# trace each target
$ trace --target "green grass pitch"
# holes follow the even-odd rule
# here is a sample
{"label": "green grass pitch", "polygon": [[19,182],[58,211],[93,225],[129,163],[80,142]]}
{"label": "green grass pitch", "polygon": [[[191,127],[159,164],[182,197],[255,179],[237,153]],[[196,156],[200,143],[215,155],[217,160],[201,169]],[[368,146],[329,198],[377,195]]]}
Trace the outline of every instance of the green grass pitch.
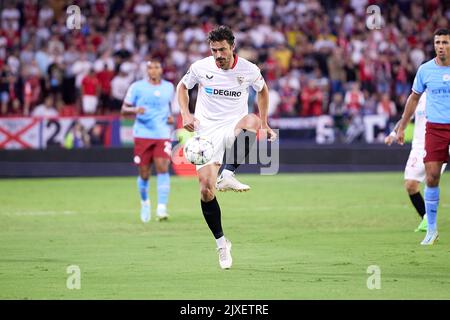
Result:
{"label": "green grass pitch", "polygon": [[[227,193],[218,195],[225,233],[233,242],[233,268],[225,271],[220,269],[213,239],[200,211],[197,179],[172,177],[169,211],[172,219],[164,223],[153,220],[145,225],[140,222],[138,194],[134,177],[106,178],[0,179],[0,299],[310,299],[450,299],[450,178],[445,174],[441,181],[441,200],[438,221],[441,239],[435,246],[424,247],[419,244],[425,234],[412,232],[420,221],[403,189],[403,174],[399,173],[355,173],[278,175],[274,176],[240,175],[240,179],[253,187],[247,194]],[[81,288],[70,290],[66,285],[69,265],[79,266],[81,274]],[[371,275],[366,271],[371,264],[379,267],[381,288],[369,290],[366,284]],[[151,179],[151,198],[156,199],[156,180]]]}

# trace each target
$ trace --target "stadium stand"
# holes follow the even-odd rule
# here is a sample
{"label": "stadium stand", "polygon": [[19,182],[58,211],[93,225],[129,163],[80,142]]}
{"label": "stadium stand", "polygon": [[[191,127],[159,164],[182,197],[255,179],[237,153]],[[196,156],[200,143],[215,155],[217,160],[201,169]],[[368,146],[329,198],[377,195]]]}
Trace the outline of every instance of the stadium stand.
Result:
{"label": "stadium stand", "polygon": [[[144,62],[152,57],[160,58],[165,68],[165,78],[176,84],[193,61],[210,54],[205,35],[217,24],[231,25],[236,35],[238,54],[258,64],[269,86],[271,96],[270,115],[272,119],[303,118],[330,115],[336,135],[332,140],[350,143],[361,137],[363,122],[362,117],[376,115],[385,117],[392,123],[401,113],[418,66],[434,54],[429,38],[437,27],[449,27],[450,3],[445,1],[427,0],[376,1],[381,10],[380,29],[369,30],[367,26],[368,14],[365,9],[376,2],[367,0],[333,1],[326,0],[298,1],[274,0],[244,1],[226,0],[203,1],[183,0],[120,0],[48,1],[24,0],[2,2],[0,42],[0,117],[39,115],[45,109],[44,114],[64,116],[93,115],[118,115],[121,101],[129,84],[136,79],[144,77]],[[81,9],[80,28],[69,29],[66,10],[69,5],[76,5]],[[255,93],[249,97],[249,108],[254,111]],[[381,141],[381,137],[369,140]],[[387,126],[383,133],[390,132]]]}

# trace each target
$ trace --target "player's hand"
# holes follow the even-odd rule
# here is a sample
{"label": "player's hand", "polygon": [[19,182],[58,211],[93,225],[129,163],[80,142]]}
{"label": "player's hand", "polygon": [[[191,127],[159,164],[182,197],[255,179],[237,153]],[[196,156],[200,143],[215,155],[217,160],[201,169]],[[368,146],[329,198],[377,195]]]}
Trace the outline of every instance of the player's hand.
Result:
{"label": "player's hand", "polygon": [[397,139],[396,139],[398,144],[403,145],[404,143],[404,129],[401,127],[399,127],[397,131]]}
{"label": "player's hand", "polygon": [[267,125],[263,125],[261,128],[266,135],[267,135],[267,139],[272,142],[276,140],[277,138],[277,134]]}
{"label": "player's hand", "polygon": [[199,122],[194,116],[190,114],[186,114],[185,116],[182,116],[183,122],[183,127],[190,132],[193,132],[198,126]]}
{"label": "player's hand", "polygon": [[173,116],[171,115],[169,115],[167,119],[167,124],[174,124],[175,121]]}
{"label": "player's hand", "polygon": [[395,140],[397,139],[393,136],[391,135],[387,135],[389,136],[385,137],[384,142],[386,145],[391,146],[393,142],[397,141]]}
{"label": "player's hand", "polygon": [[145,108],[143,107],[137,107],[135,111],[136,114],[144,114],[145,112]]}

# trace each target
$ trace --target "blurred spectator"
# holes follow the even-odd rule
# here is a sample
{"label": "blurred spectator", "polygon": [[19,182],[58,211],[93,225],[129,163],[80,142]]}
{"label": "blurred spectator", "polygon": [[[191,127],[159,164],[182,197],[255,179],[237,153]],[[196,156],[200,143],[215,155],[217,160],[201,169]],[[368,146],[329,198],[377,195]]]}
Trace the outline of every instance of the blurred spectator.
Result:
{"label": "blurred spectator", "polygon": [[351,85],[351,90],[347,91],[344,98],[347,110],[352,114],[359,114],[365,101],[364,96],[360,89],[359,88],[359,83],[356,82]]}
{"label": "blurred spectator", "polygon": [[364,90],[363,93],[364,99],[364,103],[360,111],[360,114],[364,116],[369,115],[373,115],[377,114],[378,98],[378,94],[370,94],[369,90]]}
{"label": "blurred spectator", "polygon": [[2,96],[2,107],[1,111],[2,115],[16,115],[25,114],[21,107],[21,103],[20,98],[22,96],[23,88],[21,80],[11,72],[10,73],[9,67],[5,66],[4,71],[2,71],[2,90],[1,88]]}
{"label": "blurred spectator", "polygon": [[53,107],[53,100],[51,96],[45,98],[43,103],[39,105],[34,108],[31,114],[31,116],[36,117],[57,117],[59,114],[57,110]]}
{"label": "blurred spectator", "polygon": [[97,73],[103,70],[115,71],[115,63],[110,50],[105,50],[98,59],[97,58],[94,64],[94,69]]}
{"label": "blurred spectator", "polygon": [[37,51],[35,55],[35,59],[42,75],[46,74],[48,71],[49,65],[51,64],[50,57],[48,54],[48,50],[46,45],[44,45],[41,49]]}
{"label": "blurred spectator", "polygon": [[20,30],[19,29],[20,11],[15,7],[14,2],[8,2],[10,1],[4,3],[4,7],[2,11],[0,16],[2,21],[1,26],[2,29],[10,29],[16,31]]}
{"label": "blurred spectator", "polygon": [[300,115],[304,117],[314,116],[318,116],[322,115],[322,108],[324,96],[321,90],[317,85],[316,80],[310,79],[307,83],[307,87],[302,90],[301,97],[302,106],[301,108]]}
{"label": "blurred spectator", "polygon": [[64,142],[64,147],[67,149],[81,148],[88,147],[90,144],[89,136],[84,127],[81,123],[77,121],[69,131],[65,137]]}
{"label": "blurred spectator", "polygon": [[399,61],[393,64],[393,69],[394,79],[396,80],[395,85],[395,94],[398,96],[409,95],[411,88],[411,84],[409,80],[410,74],[412,75],[414,71],[413,67],[408,62],[406,54],[401,54]]}
{"label": "blurred spectator", "polygon": [[104,144],[104,131],[102,125],[98,124],[95,124],[91,129],[89,132],[89,138],[90,146],[103,146]]}
{"label": "blurred spectator", "polygon": [[108,66],[106,62],[102,71],[97,72],[96,76],[99,82],[100,88],[100,93],[99,104],[100,110],[101,110],[103,114],[104,112],[111,108],[111,83],[114,76],[114,72],[112,70],[108,69]]}
{"label": "blurred spectator", "polygon": [[292,52],[286,45],[282,44],[278,44],[276,48],[273,53],[278,65],[281,69],[281,73],[284,74],[288,71],[290,64],[290,63],[292,56]]}
{"label": "blurred spectator", "polygon": [[328,68],[331,87],[331,94],[338,93],[344,93],[343,85],[346,81],[345,69],[345,61],[343,55],[342,49],[338,48],[331,54],[327,61],[328,63]]}
{"label": "blurred spectator", "polygon": [[377,109],[377,114],[380,115],[387,117],[385,118],[390,118],[396,116],[397,112],[395,104],[390,98],[389,94],[383,94],[380,101],[378,102]]}
{"label": "blurred spectator", "polygon": [[332,100],[329,107],[329,114],[333,117],[336,134],[337,141],[343,141],[347,125],[348,119],[348,114],[346,106],[343,97],[341,93],[338,92],[333,95]]}
{"label": "blurred spectator", "polygon": [[423,44],[421,43],[415,43],[412,50],[410,52],[410,59],[412,63],[413,69],[415,70],[426,60],[426,56],[424,51],[423,48]]}
{"label": "blurred spectator", "polygon": [[132,82],[132,80],[126,72],[125,68],[121,67],[118,75],[115,76],[112,80],[111,85],[112,107],[113,111],[120,111],[122,104],[124,98],[128,89]]}
{"label": "blurred spectator", "polygon": [[62,62],[58,61],[54,61],[49,65],[47,73],[46,82],[46,88],[51,96],[53,100],[52,104],[55,105],[57,101],[61,98],[62,94],[62,89],[64,74],[64,66]]}
{"label": "blurred spectator", "polygon": [[41,89],[39,77],[31,74],[32,75],[27,75],[26,78],[24,85],[24,107],[23,114],[26,116],[30,115],[30,111],[37,103],[40,97],[41,93]]}
{"label": "blurred spectator", "polygon": [[375,92],[375,61],[369,56],[369,52],[367,49],[365,53],[359,60],[358,66],[359,70],[359,78],[361,85],[362,90],[367,90],[372,93]]}
{"label": "blurred spectator", "polygon": [[273,89],[274,88],[269,88],[269,97],[268,116],[270,117],[274,116],[278,116],[277,114],[277,110],[279,110],[279,106],[281,101],[281,99],[280,95],[277,90]]}
{"label": "blurred spectator", "polygon": [[76,78],[75,83],[77,89],[81,89],[81,83],[84,78],[90,71],[92,67],[92,63],[87,60],[87,55],[83,51],[80,55],[78,60],[74,63],[72,67],[72,71]]}
{"label": "blurred spectator", "polygon": [[10,92],[9,81],[10,73],[9,68],[7,65],[3,64],[0,67],[0,100],[1,104],[0,109],[0,115],[6,115],[8,111],[8,103],[10,99]]}
{"label": "blurred spectator", "polygon": [[88,73],[83,79],[81,85],[82,108],[83,114],[95,114],[97,110],[98,104],[98,99],[100,91],[101,90],[99,81],[92,67]]}
{"label": "blurred spectator", "polygon": [[288,82],[285,82],[282,86],[280,91],[280,102],[279,106],[280,114],[281,117],[291,117],[298,116],[298,111],[296,107],[297,105],[297,98],[298,94],[296,90],[294,90],[291,86],[290,87]]}
{"label": "blurred spectator", "polygon": [[45,23],[52,20],[54,16],[54,12],[52,7],[49,6],[47,1],[41,1],[43,2],[38,14],[38,21],[41,23]]}

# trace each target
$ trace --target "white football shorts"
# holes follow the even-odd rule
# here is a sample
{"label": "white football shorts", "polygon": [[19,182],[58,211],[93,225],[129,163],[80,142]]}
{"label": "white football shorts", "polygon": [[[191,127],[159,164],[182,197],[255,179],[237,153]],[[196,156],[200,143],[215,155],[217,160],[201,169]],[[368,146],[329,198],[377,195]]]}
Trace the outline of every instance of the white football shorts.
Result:
{"label": "white football shorts", "polygon": [[[426,177],[425,170],[425,166],[423,160],[425,153],[425,149],[418,149],[412,148],[408,159],[405,167],[404,176],[404,180],[413,180],[421,182],[424,182]],[[441,170],[441,175],[445,171],[447,163],[444,163]]]}
{"label": "white football shorts", "polygon": [[225,124],[221,124],[220,126],[210,126],[206,128],[203,128],[196,132],[196,135],[207,136],[210,138],[214,147],[214,153],[210,161],[202,165],[196,165],[196,171],[203,167],[210,164],[217,164],[221,165],[223,163],[223,159],[226,148],[230,148],[233,144],[235,140],[234,130],[237,124],[242,118],[239,118]]}

